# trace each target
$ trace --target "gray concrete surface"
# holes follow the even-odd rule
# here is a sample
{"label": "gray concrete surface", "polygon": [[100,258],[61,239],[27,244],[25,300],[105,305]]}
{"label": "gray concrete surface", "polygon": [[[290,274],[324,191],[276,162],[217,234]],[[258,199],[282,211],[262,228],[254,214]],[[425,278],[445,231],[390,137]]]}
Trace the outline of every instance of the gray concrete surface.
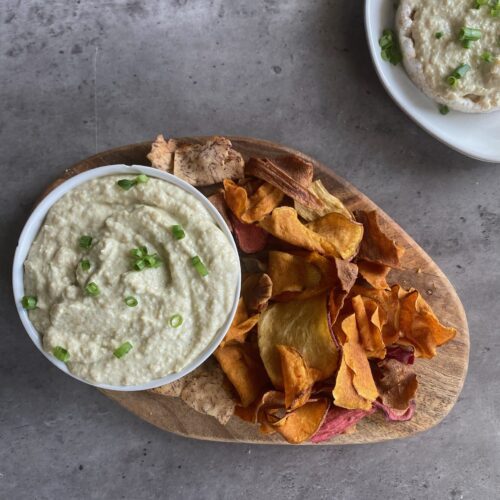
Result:
{"label": "gray concrete surface", "polygon": [[[362,1],[240,0],[38,0],[2,0],[0,7],[0,254],[1,258],[0,425],[0,499],[284,498],[388,499],[497,499],[500,482],[500,337],[499,326],[500,250],[500,165],[483,164],[454,153],[414,125],[389,98],[376,78],[364,39]],[[364,446],[300,448],[267,447],[199,442],[161,432],[120,409],[93,389],[70,379],[51,366],[35,349],[18,320],[11,295],[10,270],[16,239],[36,197],[65,167],[97,151],[127,143],[150,139],[161,131],[172,135],[225,134],[256,136],[291,145],[323,161],[360,188],[394,218],[429,252],[455,285],[468,313],[472,344],[469,375],[457,406],[441,425],[423,434],[403,441]]]}

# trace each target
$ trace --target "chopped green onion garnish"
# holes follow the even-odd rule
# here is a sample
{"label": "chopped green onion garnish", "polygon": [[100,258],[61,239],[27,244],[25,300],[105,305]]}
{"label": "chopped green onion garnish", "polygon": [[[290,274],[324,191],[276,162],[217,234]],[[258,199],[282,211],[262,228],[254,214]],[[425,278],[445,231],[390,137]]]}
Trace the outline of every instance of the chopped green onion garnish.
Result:
{"label": "chopped green onion garnish", "polygon": [[139,271],[143,270],[146,266],[144,259],[137,259],[139,260],[135,260],[133,264],[133,268],[138,271]]}
{"label": "chopped green onion garnish", "polygon": [[79,244],[80,248],[87,249],[91,247],[92,242],[93,238],[91,236],[87,235],[82,235],[79,240]]}
{"label": "chopped green onion garnish", "polygon": [[156,268],[163,264],[157,253],[149,255],[147,249],[144,245],[143,247],[136,248],[131,250],[130,253],[134,260],[132,264],[134,270],[140,271],[147,267],[148,268]]}
{"label": "chopped green onion garnish", "polygon": [[114,350],[113,355],[118,358],[122,357],[129,352],[132,348],[133,347],[131,343],[127,341],[116,349]]}
{"label": "chopped green onion garnish", "polygon": [[382,59],[389,62],[394,65],[397,65],[402,59],[402,55],[397,38],[392,30],[386,28],[383,32],[382,36],[379,40],[379,44],[381,48],[381,55]]}
{"label": "chopped green onion garnish", "polygon": [[459,36],[459,40],[462,41],[476,41],[480,39],[482,35],[481,30],[476,28],[463,27],[460,29]]}
{"label": "chopped green onion garnish", "polygon": [[447,115],[449,112],[450,111],[448,106],[441,104],[440,104],[438,109],[441,115]]}
{"label": "chopped green onion garnish", "polygon": [[100,290],[96,283],[92,282],[91,282],[87,284],[85,288],[86,293],[91,296],[97,296],[100,294]]}
{"label": "chopped green onion garnish", "polygon": [[143,246],[143,247],[136,248],[131,250],[130,253],[133,256],[131,257],[142,258],[146,256],[148,252],[147,247]]}
{"label": "chopped green onion garnish", "polygon": [[80,263],[81,268],[83,271],[87,271],[90,269],[91,265],[89,260],[87,259],[82,259]]}
{"label": "chopped green onion garnish", "polygon": [[22,300],[21,301],[23,308],[27,310],[31,310],[36,309],[37,303],[37,297],[35,296],[23,296]]}
{"label": "chopped green onion garnish", "polygon": [[447,82],[450,86],[455,87],[457,84],[459,79],[460,79],[472,68],[467,64],[463,64],[458,67],[455,70],[448,78],[447,76]]}
{"label": "chopped green onion garnish", "polygon": [[124,190],[127,191],[137,184],[136,180],[122,179],[118,181],[117,180],[117,185]]}
{"label": "chopped green onion garnish", "polygon": [[438,39],[442,38],[444,34],[442,33],[444,32],[439,31],[441,32],[436,32],[435,34],[435,38]]}
{"label": "chopped green onion garnish", "polygon": [[491,63],[493,60],[493,55],[491,52],[487,51],[486,51],[481,55],[481,59],[486,62]]}
{"label": "chopped green onion garnish", "polygon": [[148,176],[144,174],[141,174],[137,176],[135,180],[137,181],[135,182],[139,184],[143,183],[147,183],[149,179],[149,177]]}
{"label": "chopped green onion garnish", "polygon": [[129,296],[125,298],[125,304],[130,307],[134,307],[138,305],[138,302],[136,298],[132,296]]}
{"label": "chopped green onion garnish", "polygon": [[470,40],[465,40],[462,42],[462,46],[467,49],[469,49],[471,47],[472,43],[472,41]]}
{"label": "chopped green onion garnish", "polygon": [[452,75],[447,78],[447,82],[451,87],[455,87],[457,85],[458,81],[458,79],[454,76]]}
{"label": "chopped green onion garnish", "polygon": [[170,326],[174,328],[177,328],[182,325],[183,321],[183,319],[181,315],[180,314],[176,314],[172,316],[169,321]]}
{"label": "chopped green onion garnish", "polygon": [[488,0],[475,0],[475,4],[474,8],[477,9],[478,9],[482,6],[487,4],[488,2]]}
{"label": "chopped green onion garnish", "polygon": [[200,276],[204,277],[205,276],[209,274],[209,273],[206,267],[198,256],[194,256],[191,260],[193,265]]}
{"label": "chopped green onion garnish", "polygon": [[172,227],[172,233],[175,239],[180,240],[184,238],[185,237],[185,233],[181,225],[175,225],[173,226]]}
{"label": "chopped green onion garnish", "polygon": [[69,360],[70,356],[68,351],[64,348],[60,346],[55,346],[52,352],[55,357],[59,360],[65,363]]}

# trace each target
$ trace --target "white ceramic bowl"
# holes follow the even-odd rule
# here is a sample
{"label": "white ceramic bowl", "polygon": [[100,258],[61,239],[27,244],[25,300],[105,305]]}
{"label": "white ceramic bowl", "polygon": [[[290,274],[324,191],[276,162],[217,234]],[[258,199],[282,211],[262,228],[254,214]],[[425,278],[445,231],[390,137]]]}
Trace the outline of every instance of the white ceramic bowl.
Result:
{"label": "white ceramic bowl", "polygon": [[65,373],[83,382],[100,388],[121,391],[134,391],[150,389],[172,382],[184,376],[198,367],[213,353],[222,340],[229,328],[235,314],[239,299],[241,282],[241,273],[238,277],[238,281],[230,314],[223,325],[203,352],[192,362],[181,371],[142,384],[130,386],[119,386],[94,383],[76,376],[70,372],[66,364],[58,360],[53,356],[43,350],[41,336],[30,321],[27,311],[21,306],[21,300],[24,295],[24,264],[30,248],[44,221],[48,211],[62,196],[75,187],[92,179],[99,177],[117,174],[145,174],[151,177],[158,178],[175,185],[190,193],[206,207],[219,227],[227,237],[236,253],[237,249],[231,233],[226,223],[215,207],[208,200],[205,196],[192,186],[172,175],[150,167],[134,165],[110,165],[89,170],[69,179],[50,192],[34,210],[27,222],[20,236],[15,254],[13,268],[13,290],[16,306],[22,322],[28,334],[40,352],[56,366]]}
{"label": "white ceramic bowl", "polygon": [[409,78],[401,64],[395,66],[381,59],[381,52],[378,41],[384,29],[394,27],[395,17],[394,0],[365,0],[365,24],[370,52],[378,75],[386,90],[400,108],[419,125],[431,135],[450,147],[463,154],[479,160],[491,162],[500,162],[500,111],[488,113],[464,113],[452,110],[444,116],[439,113],[437,104],[417,88]]}

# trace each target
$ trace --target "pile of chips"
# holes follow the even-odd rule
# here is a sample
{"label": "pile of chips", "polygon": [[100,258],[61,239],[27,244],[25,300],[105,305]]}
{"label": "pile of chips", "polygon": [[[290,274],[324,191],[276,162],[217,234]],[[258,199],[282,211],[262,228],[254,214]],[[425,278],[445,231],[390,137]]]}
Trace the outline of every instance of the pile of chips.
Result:
{"label": "pile of chips", "polygon": [[[404,249],[387,236],[374,211],[350,211],[341,201],[326,190],[320,180],[313,181],[313,165],[294,155],[275,158],[249,158],[241,169],[232,152],[233,164],[238,164],[238,172],[226,170],[222,189],[209,197],[231,226],[239,248],[244,273],[241,298],[233,324],[214,355],[234,390],[236,399],[234,414],[246,421],[258,424],[263,434],[280,433],[288,443],[320,442],[352,429],[357,422],[376,411],[383,411],[389,420],[409,420],[413,417],[418,383],[412,367],[415,357],[433,358],[437,347],[453,339],[456,330],[442,325],[418,291],[386,282],[390,270],[401,266]],[[197,166],[189,165],[191,180]]]}

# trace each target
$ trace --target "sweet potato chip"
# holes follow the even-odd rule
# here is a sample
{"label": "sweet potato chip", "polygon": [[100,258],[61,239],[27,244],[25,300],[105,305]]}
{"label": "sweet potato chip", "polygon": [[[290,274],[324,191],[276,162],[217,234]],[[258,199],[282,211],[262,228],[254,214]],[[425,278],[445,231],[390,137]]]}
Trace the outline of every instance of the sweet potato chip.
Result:
{"label": "sweet potato chip", "polygon": [[359,269],[359,273],[364,280],[370,285],[375,288],[381,289],[385,289],[389,288],[386,278],[390,270],[390,267],[380,264],[363,260],[358,260],[357,263]]}
{"label": "sweet potato chip", "polygon": [[364,234],[359,251],[358,258],[391,267],[399,267],[401,258],[404,252],[404,248],[398,245],[386,235],[379,225],[378,217],[376,211],[368,211],[357,210],[354,214],[357,220],[363,224],[364,228]]}
{"label": "sweet potato chip", "polygon": [[385,320],[385,312],[381,313],[378,304],[370,299],[361,297],[359,294],[352,298],[352,303],[360,338],[361,344],[365,351],[368,358],[376,358],[383,359],[386,354],[385,346],[382,335],[382,327]]}
{"label": "sweet potato chip", "polygon": [[251,343],[240,343],[234,342],[218,348],[214,354],[222,369],[240,397],[241,406],[246,407],[255,401],[270,384],[270,382],[260,358],[257,346]]}
{"label": "sweet potato chip", "polygon": [[285,397],[285,407],[289,410],[293,410],[305,404],[309,399],[314,382],[314,376],[309,369],[300,353],[295,349],[291,347],[277,344],[276,348],[280,356]]}
{"label": "sweet potato chip", "polygon": [[147,156],[148,160],[150,160],[152,167],[171,173],[172,173],[173,169],[174,153],[177,148],[177,141],[170,139],[166,141],[163,135],[160,133],[152,144],[151,149]]}
{"label": "sweet potato chip", "polygon": [[293,208],[283,206],[275,209],[259,223],[261,227],[279,239],[296,246],[323,254],[330,257],[338,257],[348,260],[355,255],[362,238],[363,226],[346,218],[342,215],[334,213],[329,214],[304,226],[299,220],[296,212]]}
{"label": "sweet potato chip", "polygon": [[339,353],[330,333],[327,316],[326,295],[322,295],[307,300],[282,303],[276,303],[270,306],[261,314],[258,327],[258,340],[261,357],[271,380],[276,388],[283,388],[283,381],[280,357],[276,345],[285,345],[295,348],[303,357],[308,367],[319,370],[318,380],[326,379],[334,373],[338,364]]}
{"label": "sweet potato chip", "polygon": [[277,188],[266,182],[263,183],[253,194],[249,196],[245,188],[238,185],[229,179],[224,179],[224,193],[227,204],[235,216],[241,221],[248,224],[259,221],[280,204],[285,195]]}
{"label": "sweet potato chip", "polygon": [[316,209],[321,209],[323,205],[319,199],[307,189],[309,185],[304,185],[302,174],[298,181],[297,178],[303,170],[295,168],[286,170],[283,166],[278,165],[276,161],[266,158],[250,158],[246,165],[245,171],[247,175],[253,176],[261,179],[271,184],[293,199],[299,201],[304,205]]}
{"label": "sweet potato chip", "polygon": [[246,407],[236,406],[234,414],[248,422],[255,423],[258,421],[259,411],[262,415],[263,411],[267,409],[275,409],[284,408],[285,403],[283,392],[273,390],[269,390],[263,394],[250,405]]}
{"label": "sweet potato chip", "polygon": [[328,192],[320,180],[315,180],[309,188],[309,191],[319,199],[323,204],[323,208],[313,209],[309,208],[296,200],[294,203],[295,208],[300,217],[309,222],[316,220],[316,219],[333,212],[339,213],[352,220],[353,216],[340,200]]}
{"label": "sweet potato chip", "polygon": [[231,218],[235,236],[239,249],[246,254],[256,253],[264,249],[267,243],[269,234],[256,224],[249,224],[243,223],[234,216]]}
{"label": "sweet potato chip", "polygon": [[354,313],[342,321],[342,329],[345,335],[345,342],[343,345],[342,360],[333,394],[335,398],[335,404],[340,407],[351,409],[360,409],[367,410],[371,407],[371,403],[377,398],[378,393],[367,357],[361,343]]}
{"label": "sweet potato chip", "polygon": [[309,402],[290,413],[288,413],[283,417],[272,424],[272,428],[282,435],[287,442],[294,444],[301,443],[311,438],[318,430],[321,426],[329,409],[330,403],[327,398],[323,398],[316,401]]}
{"label": "sweet potato chip", "polygon": [[415,396],[418,386],[417,376],[410,365],[404,364],[394,359],[381,360],[377,365],[376,377],[376,383],[382,403],[390,408],[398,410],[407,410]]}
{"label": "sweet potato chip", "polygon": [[269,275],[265,273],[249,274],[244,280],[242,284],[242,297],[245,303],[247,310],[251,312],[261,312],[267,307],[268,302],[272,295],[273,284]]}
{"label": "sweet potato chip", "polygon": [[222,347],[231,342],[244,342],[252,329],[258,322],[259,318],[259,314],[256,314],[250,317],[248,315],[245,303],[242,297],[240,298],[235,316],[229,329],[220,345]]}

